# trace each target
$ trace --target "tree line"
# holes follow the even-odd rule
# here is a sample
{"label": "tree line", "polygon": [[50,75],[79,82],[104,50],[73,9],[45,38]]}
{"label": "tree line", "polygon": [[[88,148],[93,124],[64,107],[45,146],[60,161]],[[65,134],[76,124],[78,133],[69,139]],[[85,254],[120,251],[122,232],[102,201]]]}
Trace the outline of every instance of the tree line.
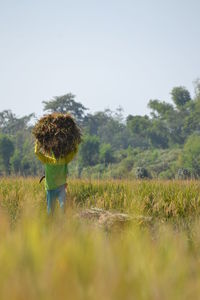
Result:
{"label": "tree line", "polygon": [[[171,92],[172,103],[168,103],[157,99],[151,99],[148,103],[148,107],[150,111],[150,115],[129,115],[125,118],[121,106],[114,111],[107,109],[92,113],[81,103],[77,101],[75,95],[69,93],[65,95],[55,97],[47,101],[43,101],[43,107],[44,113],[60,112],[63,113],[69,112],[73,115],[81,128],[83,133],[83,141],[80,147],[78,157],[74,162],[70,164],[69,171],[71,176],[82,177],[100,177],[104,178],[143,177],[174,178],[177,176],[185,178],[191,177],[198,178],[200,175],[200,80],[196,80],[194,86],[194,97],[192,97],[187,89],[182,86],[174,87]],[[37,118],[34,113],[19,118],[10,110],[5,110],[0,113],[0,175],[9,175],[32,176],[42,174],[43,170],[42,166],[36,159],[34,155],[34,142],[32,134],[32,129]]]}

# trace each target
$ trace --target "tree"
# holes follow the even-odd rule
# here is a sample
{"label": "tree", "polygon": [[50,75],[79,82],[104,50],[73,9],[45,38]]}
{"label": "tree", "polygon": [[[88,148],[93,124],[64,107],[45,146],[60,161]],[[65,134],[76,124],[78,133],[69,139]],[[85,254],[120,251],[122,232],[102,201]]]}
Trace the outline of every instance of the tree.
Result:
{"label": "tree", "polygon": [[44,111],[48,111],[51,113],[55,112],[64,113],[70,113],[76,118],[77,122],[81,123],[83,120],[85,115],[85,111],[88,110],[80,103],[75,101],[75,95],[69,93],[62,96],[58,96],[54,97],[49,101],[45,101],[41,102],[44,104]]}
{"label": "tree", "polygon": [[149,136],[150,142],[151,145],[155,148],[164,148],[162,149],[168,148],[169,139],[168,135],[168,131],[165,124],[160,120],[153,120],[151,125],[152,126],[148,128],[147,132],[147,136]]}
{"label": "tree", "polygon": [[14,152],[14,145],[10,138],[4,135],[0,136],[0,155],[4,169],[6,173],[6,175],[10,175],[10,159]]}
{"label": "tree", "polygon": [[105,112],[97,112],[93,114],[87,114],[84,119],[83,124],[83,126],[87,134],[92,135],[98,135],[99,129],[100,128],[106,125],[109,120],[110,117]]}
{"label": "tree", "polygon": [[34,116],[35,118],[35,114],[33,113],[29,115],[19,118],[17,118],[15,114],[13,114],[11,110],[5,110],[1,112],[0,113],[0,129],[1,133],[6,134],[12,134],[10,135],[17,134],[15,133],[23,130],[27,130],[29,127],[29,123]]}
{"label": "tree", "polygon": [[176,107],[180,109],[180,108],[184,107],[186,103],[188,103],[191,99],[191,97],[189,92],[185,87],[179,86],[181,87],[174,87],[171,92],[173,102],[175,103]]}
{"label": "tree", "polygon": [[168,117],[173,111],[174,110],[173,105],[170,104],[163,101],[160,101],[156,99],[152,100],[149,100],[148,106],[151,110],[151,116],[154,118],[167,119]]}
{"label": "tree", "polygon": [[79,154],[81,166],[85,167],[86,166],[93,166],[97,164],[99,160],[99,148],[100,144],[99,139],[97,136],[88,136],[90,135],[86,136],[85,137],[79,151]]}
{"label": "tree", "polygon": [[200,135],[195,134],[190,136],[184,146],[183,152],[181,156],[181,166],[189,170],[193,174],[197,177],[199,177],[200,175]]}
{"label": "tree", "polygon": [[151,120],[148,116],[135,116],[129,115],[126,120],[127,126],[127,130],[129,133],[129,138],[128,136],[129,144],[130,145],[134,147],[139,147],[145,149],[149,147],[150,145],[150,139],[148,131],[150,130],[152,121]]}
{"label": "tree", "polygon": [[110,163],[114,162],[114,157],[112,148],[110,144],[102,144],[100,147],[100,161],[106,165],[108,165]]}
{"label": "tree", "polygon": [[129,115],[127,118],[127,124],[128,128],[132,131],[132,133],[140,135],[144,137],[146,136],[146,132],[149,127],[151,127],[151,121],[148,116],[135,116]]}
{"label": "tree", "polygon": [[93,114],[88,114],[84,119],[83,126],[86,133],[92,135],[97,135],[99,138],[101,143],[110,144],[112,144],[112,148],[115,150],[121,148],[127,147],[128,142],[126,126],[122,122],[121,110],[119,107],[116,112],[110,111],[112,110],[107,109],[102,112],[98,112],[92,115]]}
{"label": "tree", "polygon": [[[173,105],[157,100],[149,100],[148,106],[151,110],[152,122],[153,126],[150,130],[151,142],[154,146],[159,145],[157,146],[165,148],[170,145],[177,144],[183,144],[185,140],[184,122],[190,111],[186,109],[174,109]],[[157,140],[160,143],[153,143]],[[189,103],[188,101],[188,106],[190,106]]]}
{"label": "tree", "polygon": [[22,153],[18,150],[16,150],[10,161],[11,162],[11,166],[12,170],[17,175],[21,173],[22,159]]}
{"label": "tree", "polygon": [[184,129],[185,133],[187,136],[192,135],[190,134],[197,132],[195,133],[200,133],[200,95],[198,99],[198,97],[193,101],[190,102],[189,111],[188,115],[184,118]]}
{"label": "tree", "polygon": [[196,101],[197,99],[200,100],[200,78],[198,78],[193,82],[194,85],[195,97]]}

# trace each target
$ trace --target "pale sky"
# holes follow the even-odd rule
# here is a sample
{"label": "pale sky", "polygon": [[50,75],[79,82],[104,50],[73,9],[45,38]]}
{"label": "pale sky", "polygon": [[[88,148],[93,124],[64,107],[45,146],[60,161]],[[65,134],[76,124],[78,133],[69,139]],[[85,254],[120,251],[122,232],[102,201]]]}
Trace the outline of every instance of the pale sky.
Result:
{"label": "pale sky", "polygon": [[19,116],[34,112],[38,115],[42,115],[42,101],[71,92],[77,96],[76,100],[84,104],[92,112],[101,110],[105,108],[116,109],[119,105],[124,108],[125,114],[142,115],[148,112],[147,104],[150,99],[158,99],[170,102],[170,91],[175,86],[185,86],[193,94],[193,81],[200,76],[200,0],[92,0],[39,0],[0,0],[0,110],[10,109]]}

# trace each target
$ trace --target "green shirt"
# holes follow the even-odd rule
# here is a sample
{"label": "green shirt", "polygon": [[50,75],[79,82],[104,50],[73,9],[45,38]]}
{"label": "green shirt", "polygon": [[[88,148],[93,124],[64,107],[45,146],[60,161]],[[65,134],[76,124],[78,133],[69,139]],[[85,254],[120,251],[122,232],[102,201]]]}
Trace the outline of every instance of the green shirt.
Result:
{"label": "green shirt", "polygon": [[67,171],[67,164],[62,164],[58,165],[54,164],[46,164],[44,165],[45,169],[45,180],[46,178],[45,186],[46,190],[53,190],[65,184],[66,183]]}
{"label": "green shirt", "polygon": [[45,173],[46,183],[45,185],[47,190],[53,190],[66,183],[67,169],[67,165],[74,157],[77,154],[78,150],[78,144],[74,151],[66,155],[65,157],[56,159],[54,156],[50,156],[46,154],[39,150],[38,144],[36,141],[35,148],[35,153],[39,160],[44,164],[45,168]]}

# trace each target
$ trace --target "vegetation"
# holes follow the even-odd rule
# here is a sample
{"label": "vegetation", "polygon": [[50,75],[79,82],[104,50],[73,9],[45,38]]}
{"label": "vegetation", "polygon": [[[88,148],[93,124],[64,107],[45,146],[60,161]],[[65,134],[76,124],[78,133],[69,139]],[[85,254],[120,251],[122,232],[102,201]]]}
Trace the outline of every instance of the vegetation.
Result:
{"label": "vegetation", "polygon": [[[183,168],[187,170],[187,178],[199,178],[200,174],[199,167],[200,116],[200,80],[195,80],[195,94],[193,98],[185,87],[174,87],[171,92],[172,103],[168,103],[155,99],[151,99],[148,104],[150,111],[150,116],[136,116],[131,114],[124,118],[122,108],[118,108],[115,112],[108,110],[93,113],[89,113],[87,109],[79,102],[75,101],[75,96],[71,93],[61,96],[55,97],[48,101],[43,101],[44,107],[44,112],[52,113],[54,112],[63,113],[70,112],[75,118],[82,130],[83,134],[83,141],[77,159],[69,166],[69,173],[71,177],[106,178],[138,178],[138,168],[144,168],[149,178],[163,178],[168,179],[177,178],[181,173],[177,171]],[[34,146],[34,141],[32,133],[32,129],[35,122],[35,115],[33,114],[19,118],[14,115],[11,111],[7,110],[0,113],[0,174],[24,175],[22,176],[42,174],[42,167],[35,157],[33,152]]]}
{"label": "vegetation", "polygon": [[10,159],[14,152],[14,146],[10,138],[5,135],[1,136],[0,137],[0,153],[2,161],[2,164],[4,168],[6,174],[9,175],[10,175]]}
{"label": "vegetation", "polygon": [[[44,187],[38,183],[38,178],[21,178],[2,178],[0,186],[0,241],[1,245],[0,254],[1,275],[0,286],[0,299],[107,299],[178,299],[198,299],[200,290],[199,254],[200,242],[199,220],[200,206],[200,187],[198,181],[157,181],[153,180],[121,181],[103,181],[69,180],[67,214],[60,216],[58,208],[54,219],[47,219]],[[131,223],[120,230],[102,228],[94,226],[92,222],[82,220],[76,217],[78,211],[92,206],[125,212],[135,217]],[[141,216],[148,218],[152,218],[150,222],[142,221]]]}

